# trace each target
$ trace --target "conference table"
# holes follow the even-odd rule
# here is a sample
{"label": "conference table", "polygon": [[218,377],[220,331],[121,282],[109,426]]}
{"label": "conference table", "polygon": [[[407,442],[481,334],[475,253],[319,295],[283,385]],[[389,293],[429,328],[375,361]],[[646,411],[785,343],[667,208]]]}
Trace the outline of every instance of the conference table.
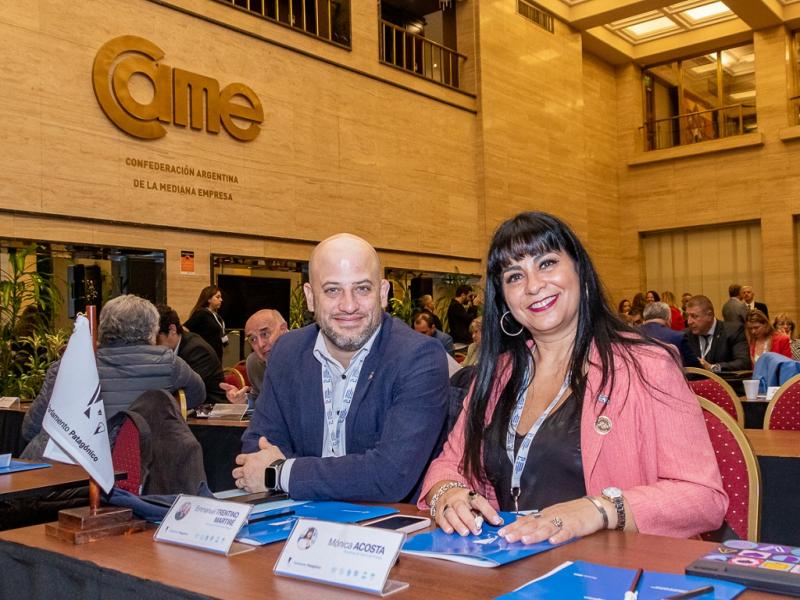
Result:
{"label": "conference table", "polygon": [[[282,542],[256,548],[251,552],[228,557],[153,541],[153,527],[144,532],[104,539],[81,546],[74,546],[46,536],[42,525],[0,533],[0,597],[45,598],[56,583],[59,597],[147,598],[224,598],[331,599],[360,597],[356,592],[274,575],[272,569],[283,546]],[[695,540],[682,540],[649,535],[603,531],[539,555],[494,569],[473,567],[441,560],[401,555],[389,578],[410,583],[410,588],[395,594],[396,598],[434,598],[438,600],[462,600],[466,598],[490,598],[512,590],[568,560],[585,560],[613,566],[682,573],[686,565],[715,548],[716,544]],[[740,599],[776,598],[780,596],[746,590]],[[412,505],[396,505],[405,514],[419,514]]]}
{"label": "conference table", "polygon": [[[50,467],[23,471],[0,475],[0,500],[10,500],[40,495],[56,491],[88,485],[89,477],[85,470],[79,466],[53,462]],[[23,461],[16,459],[20,462],[37,462],[35,461]]]}

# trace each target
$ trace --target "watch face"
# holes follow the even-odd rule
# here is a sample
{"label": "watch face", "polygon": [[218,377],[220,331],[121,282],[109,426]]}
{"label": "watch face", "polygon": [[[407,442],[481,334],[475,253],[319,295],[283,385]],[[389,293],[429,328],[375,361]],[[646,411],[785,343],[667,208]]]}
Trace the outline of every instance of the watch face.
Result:
{"label": "watch face", "polygon": [[602,495],[610,499],[614,499],[619,498],[623,495],[620,489],[615,487],[608,487],[602,490]]}
{"label": "watch face", "polygon": [[276,467],[270,466],[265,469],[265,487],[269,490],[273,490],[277,489],[277,476],[278,470]]}

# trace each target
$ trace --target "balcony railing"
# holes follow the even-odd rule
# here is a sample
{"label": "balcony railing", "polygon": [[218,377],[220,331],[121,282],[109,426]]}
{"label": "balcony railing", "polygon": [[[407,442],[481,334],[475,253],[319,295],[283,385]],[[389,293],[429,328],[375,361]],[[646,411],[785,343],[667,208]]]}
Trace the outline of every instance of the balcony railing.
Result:
{"label": "balcony railing", "polygon": [[754,105],[736,104],[713,109],[704,110],[646,122],[640,129],[642,133],[645,151],[661,149],[744,134],[755,126],[755,114]]}
{"label": "balcony railing", "polygon": [[459,88],[461,66],[466,60],[466,56],[435,42],[408,31],[389,22],[381,20],[380,50],[380,62],[396,67],[446,86],[454,88]]}
{"label": "balcony railing", "polygon": [[218,2],[236,7],[247,12],[276,23],[347,48],[351,47],[350,36],[350,0],[215,0]]}

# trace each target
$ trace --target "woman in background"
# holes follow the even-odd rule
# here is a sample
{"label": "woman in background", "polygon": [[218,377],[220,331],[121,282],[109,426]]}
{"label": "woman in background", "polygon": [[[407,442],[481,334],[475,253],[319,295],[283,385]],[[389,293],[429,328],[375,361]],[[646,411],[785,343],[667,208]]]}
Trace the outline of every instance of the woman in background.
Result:
{"label": "woman in background", "polygon": [[665,302],[669,306],[671,315],[671,329],[678,331],[682,331],[685,327],[682,311],[676,306],[676,299],[674,295],[671,291],[664,291],[661,295],[661,301]]}
{"label": "woman in background", "polygon": [[556,544],[606,528],[684,537],[719,528],[728,502],[701,409],[673,355],[621,321],[606,304],[601,283],[584,247],[565,223],[546,213],[529,212],[504,222],[494,234],[488,257],[481,347],[475,382],[441,455],[430,464],[417,506],[430,509],[432,516],[445,533],[477,534],[476,513],[493,525],[503,524],[498,511],[540,510],[535,516],[522,516],[498,531],[507,542],[535,543],[547,539]]}
{"label": "woman in background", "polygon": [[781,354],[791,359],[792,355],[791,347],[789,337],[775,330],[764,313],[759,310],[752,310],[747,314],[746,325],[746,332],[749,343],[751,359],[754,365],[759,357],[766,352],[773,352]]}
{"label": "woman in background", "polygon": [[795,338],[795,323],[787,313],[781,313],[774,319],[773,326],[778,332],[788,336],[790,340],[790,344],[793,360],[800,360],[800,340]]}
{"label": "woman in background", "polygon": [[228,338],[226,334],[224,321],[218,313],[223,301],[220,289],[215,284],[206,287],[201,291],[197,301],[184,325],[188,330],[201,336],[215,351],[221,362],[223,353],[223,347],[228,344]]}

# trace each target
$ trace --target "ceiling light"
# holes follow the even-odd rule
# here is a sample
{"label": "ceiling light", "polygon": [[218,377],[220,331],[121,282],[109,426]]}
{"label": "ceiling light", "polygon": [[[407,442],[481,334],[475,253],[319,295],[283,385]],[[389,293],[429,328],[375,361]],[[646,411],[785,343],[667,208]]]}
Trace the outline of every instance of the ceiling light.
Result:
{"label": "ceiling light", "polygon": [[665,16],[638,23],[624,28],[627,31],[637,37],[643,37],[678,27],[675,22]]}
{"label": "ceiling light", "polygon": [[712,3],[696,7],[682,12],[681,14],[686,16],[694,22],[705,20],[727,14],[732,14],[730,10],[722,1],[712,2]]}

